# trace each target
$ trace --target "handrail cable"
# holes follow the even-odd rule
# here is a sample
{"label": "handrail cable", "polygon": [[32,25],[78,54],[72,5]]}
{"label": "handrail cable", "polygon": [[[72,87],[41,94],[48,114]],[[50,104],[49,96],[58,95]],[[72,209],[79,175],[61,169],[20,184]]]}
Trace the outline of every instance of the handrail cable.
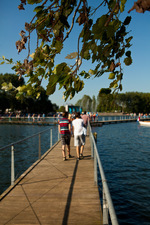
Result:
{"label": "handrail cable", "polygon": [[10,147],[13,145],[19,144],[20,143],[26,140],[36,136],[45,132],[51,129],[49,128],[47,129],[45,129],[45,130],[35,134],[27,137],[21,140],[14,142],[15,143],[10,143],[10,144],[0,148],[0,151]]}

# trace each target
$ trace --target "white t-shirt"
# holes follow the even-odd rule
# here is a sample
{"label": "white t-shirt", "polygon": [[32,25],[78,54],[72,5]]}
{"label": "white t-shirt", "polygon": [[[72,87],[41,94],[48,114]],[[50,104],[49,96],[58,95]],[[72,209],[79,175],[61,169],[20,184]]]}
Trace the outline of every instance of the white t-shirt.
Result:
{"label": "white t-shirt", "polygon": [[84,122],[83,119],[79,118],[77,119],[76,119],[72,121],[72,125],[74,128],[74,135],[82,135],[83,133],[84,125],[83,127]]}

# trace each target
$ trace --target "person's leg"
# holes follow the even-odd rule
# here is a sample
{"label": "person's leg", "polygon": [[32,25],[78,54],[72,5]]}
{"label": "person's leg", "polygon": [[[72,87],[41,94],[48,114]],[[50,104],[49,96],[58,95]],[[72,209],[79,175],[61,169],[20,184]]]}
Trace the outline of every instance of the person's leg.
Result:
{"label": "person's leg", "polygon": [[70,156],[70,142],[71,136],[69,135],[66,136],[66,140],[67,152],[69,158]]}
{"label": "person's leg", "polygon": [[66,145],[67,147],[67,152],[69,158],[70,155],[70,145]]}
{"label": "person's leg", "polygon": [[66,158],[65,145],[62,145],[62,154],[64,160]]}
{"label": "person's leg", "polygon": [[80,155],[80,142],[79,137],[80,136],[76,135],[74,137],[74,146],[76,146],[76,151],[77,159],[79,159]]}
{"label": "person's leg", "polygon": [[63,160],[65,161],[66,160],[66,156],[65,145],[65,136],[63,135],[61,136],[62,146],[62,152]]}
{"label": "person's leg", "polygon": [[81,158],[80,157],[80,146],[76,146],[76,149],[77,159]]}
{"label": "person's leg", "polygon": [[83,155],[84,145],[81,145],[80,150],[80,155]]}
{"label": "person's leg", "polygon": [[83,157],[83,153],[85,142],[85,135],[83,134],[80,138],[81,142],[80,155],[80,157],[84,158]]}

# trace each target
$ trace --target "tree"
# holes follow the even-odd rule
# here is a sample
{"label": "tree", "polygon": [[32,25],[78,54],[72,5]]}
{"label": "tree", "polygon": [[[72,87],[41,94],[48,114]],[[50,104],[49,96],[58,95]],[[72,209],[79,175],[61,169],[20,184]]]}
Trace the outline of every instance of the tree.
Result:
{"label": "tree", "polygon": [[142,113],[149,113],[150,111],[150,93],[131,92],[127,92],[127,93],[120,94],[116,93],[99,93],[99,104],[97,108],[98,111],[101,112],[116,112],[114,111],[129,113],[137,113],[135,114]]}
{"label": "tree", "polygon": [[92,101],[92,112],[96,112],[97,110],[97,104],[95,96],[93,96]]}
{"label": "tree", "polygon": [[2,88],[2,84],[5,83],[12,83],[13,86],[16,87],[24,85],[25,83],[23,78],[17,79],[20,77],[14,74],[6,73],[4,74],[0,74],[0,88]]}
{"label": "tree", "polygon": [[83,99],[78,100],[76,104],[74,105],[82,107],[82,111],[90,111],[91,113],[92,109],[92,99],[89,97],[91,96],[85,95],[81,98]]}
{"label": "tree", "polygon": [[[19,110],[21,110],[25,112],[29,112],[34,113],[34,112],[38,113],[42,113],[54,112],[58,109],[58,106],[56,104],[52,104],[48,97],[44,88],[40,87],[40,94],[39,98],[37,98],[30,96],[26,96],[23,94],[21,94],[21,98],[16,99],[16,93],[19,87],[20,89],[22,87],[26,88],[26,86],[23,78],[22,77],[19,81],[18,78],[18,76],[14,74],[0,74],[0,89],[1,87],[0,94],[0,109],[3,113],[7,108],[11,108],[12,111]],[[3,87],[7,86],[7,91],[5,91],[4,92]],[[6,85],[7,83],[8,85],[8,86]]]}
{"label": "tree", "polygon": [[59,110],[57,111],[61,112],[64,112],[65,110],[65,106],[60,106]]}
{"label": "tree", "polygon": [[[34,12],[35,14],[31,21],[25,23],[25,28],[20,33],[21,39],[16,42],[16,47],[19,53],[24,49],[28,48],[27,56],[22,63],[20,60],[15,63],[12,59],[7,59],[3,56],[1,59],[1,64],[6,63],[14,63],[13,69],[19,77],[26,76],[29,78],[28,83],[26,87],[19,87],[17,97],[20,98],[22,94],[26,93],[28,96],[36,94],[38,97],[40,94],[40,87],[43,79],[48,79],[47,91],[46,89],[47,95],[53,94],[55,91],[57,83],[60,89],[63,87],[65,89],[64,94],[65,101],[68,97],[73,98],[75,94],[82,90],[84,86],[83,79],[87,79],[93,77],[98,77],[107,72],[109,73],[109,79],[112,80],[110,84],[110,88],[122,90],[121,81],[123,77],[122,64],[129,66],[132,62],[130,47],[132,38],[127,30],[129,24],[131,20],[131,16],[128,16],[122,20],[120,18],[125,8],[126,0],[105,0],[101,1],[75,0],[20,0],[19,10],[25,10],[26,4],[31,5],[35,5]],[[67,39],[75,26],[79,33],[77,43],[77,48],[75,52],[71,53],[66,56],[67,59],[73,59],[73,63],[70,65],[63,61],[59,64],[55,66],[55,59],[61,52]],[[149,10],[150,5],[149,0],[138,0],[129,12],[135,9],[139,12],[145,12],[145,10]],[[80,71],[80,68],[84,60],[89,60],[95,64],[95,68],[88,71]],[[31,43],[31,37],[35,30],[38,37],[36,41],[37,45],[35,51],[31,54],[30,41]],[[96,21],[93,19],[96,12],[99,16]],[[95,8],[93,7],[92,2],[94,2]]]}

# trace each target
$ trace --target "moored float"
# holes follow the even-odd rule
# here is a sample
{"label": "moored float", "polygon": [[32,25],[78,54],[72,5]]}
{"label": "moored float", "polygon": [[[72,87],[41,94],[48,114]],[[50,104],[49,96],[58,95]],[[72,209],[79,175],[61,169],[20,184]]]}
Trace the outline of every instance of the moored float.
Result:
{"label": "moored float", "polygon": [[150,126],[150,121],[139,121],[139,124],[143,126]]}

